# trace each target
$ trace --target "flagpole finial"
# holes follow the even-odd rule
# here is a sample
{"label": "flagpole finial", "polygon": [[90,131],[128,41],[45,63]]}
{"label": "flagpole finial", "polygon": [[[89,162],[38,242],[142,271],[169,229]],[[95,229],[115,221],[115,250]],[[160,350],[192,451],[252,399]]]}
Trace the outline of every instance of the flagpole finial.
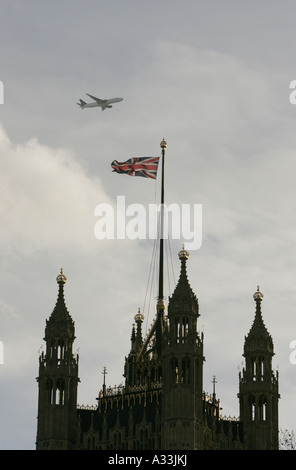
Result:
{"label": "flagpole finial", "polygon": [[160,145],[162,149],[165,149],[167,147],[167,143],[163,137],[162,143],[161,141]]}

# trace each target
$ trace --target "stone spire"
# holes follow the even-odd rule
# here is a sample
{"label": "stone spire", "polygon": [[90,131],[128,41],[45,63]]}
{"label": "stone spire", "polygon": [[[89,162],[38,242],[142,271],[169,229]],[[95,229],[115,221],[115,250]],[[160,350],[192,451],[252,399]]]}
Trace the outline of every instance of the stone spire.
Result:
{"label": "stone spire", "polygon": [[248,334],[245,338],[244,348],[245,366],[239,377],[239,387],[240,419],[243,423],[244,442],[248,450],[273,450],[278,449],[278,401],[280,397],[278,386],[278,374],[275,375],[272,369],[272,357],[274,353],[273,341],[263,321],[261,310],[261,303],[264,297],[258,285],[257,290],[253,296],[256,306],[255,318]]}
{"label": "stone spire", "polygon": [[201,337],[197,330],[197,320],[199,315],[198,300],[189,283],[186,270],[186,264],[189,254],[183,247],[179,254],[179,258],[181,262],[180,276],[175,290],[168,303],[168,316],[164,335],[162,363],[162,381],[163,385],[162,406],[162,444],[164,449],[198,449],[202,447],[200,441],[201,435],[198,423],[203,423],[203,364],[204,360],[203,349],[203,334]]}
{"label": "stone spire", "polygon": [[255,317],[251,328],[248,334],[245,339],[244,352],[259,351],[264,351],[268,352],[273,355],[274,348],[273,347],[273,342],[272,338],[265,325],[262,316],[261,307],[261,303],[263,300],[264,295],[260,292],[260,288],[261,287],[257,286],[257,290],[254,294],[253,297],[256,303],[256,308]]}
{"label": "stone spire", "polygon": [[63,272],[63,269],[61,268],[60,272],[56,279],[59,287],[58,296],[55,306],[49,318],[46,322],[46,336],[45,341],[49,334],[56,332],[59,336],[63,333],[67,333],[74,338],[74,322],[71,317],[66,306],[64,295],[64,286],[67,280],[67,278]]}
{"label": "stone spire", "polygon": [[136,349],[139,350],[143,343],[142,332],[142,324],[144,320],[144,317],[142,313],[141,312],[140,308],[139,308],[137,313],[134,318],[137,326],[136,339],[135,337],[136,343]]}
{"label": "stone spire", "polygon": [[178,305],[180,303],[186,303],[190,309],[196,312],[197,316],[199,316],[198,311],[198,300],[190,285],[187,275],[186,262],[189,256],[189,252],[185,250],[184,245],[183,245],[182,249],[179,253],[179,258],[181,262],[181,267],[179,279],[176,287],[170,299],[170,309],[174,304]]}
{"label": "stone spire", "polygon": [[136,323],[137,327],[136,329],[135,326],[135,322],[132,327],[131,342],[131,352],[138,352],[142,346],[143,342],[142,331],[142,324],[144,320],[144,316],[141,312],[140,308],[138,308],[138,312],[135,316],[134,319]]}
{"label": "stone spire", "polygon": [[75,330],[74,323],[67,309],[64,299],[64,286],[67,279],[62,269],[56,279],[59,286],[58,296],[55,307],[46,323],[45,331],[46,353],[42,353],[39,359],[39,375],[37,379],[39,386],[38,409],[38,425],[36,445],[37,449],[60,450],[69,450],[73,449],[77,440],[77,388],[79,380],[78,375],[78,354],[76,359],[73,354],[73,344],[75,337]]}

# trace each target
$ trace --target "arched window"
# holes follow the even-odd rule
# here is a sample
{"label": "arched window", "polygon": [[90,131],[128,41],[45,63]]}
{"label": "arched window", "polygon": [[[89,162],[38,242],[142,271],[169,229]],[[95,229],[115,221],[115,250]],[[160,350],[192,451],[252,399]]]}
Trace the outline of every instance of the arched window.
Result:
{"label": "arched window", "polygon": [[177,342],[179,342],[179,332],[180,328],[179,323],[179,318],[175,318],[175,337]]}
{"label": "arched window", "polygon": [[252,377],[253,381],[256,381],[257,371],[258,373],[257,368],[257,359],[256,357],[252,357],[251,362],[252,360],[251,364],[252,370],[251,369]]}
{"label": "arched window", "polygon": [[249,397],[249,401],[250,417],[251,421],[255,421],[257,419],[256,402],[254,395]]}
{"label": "arched window", "polygon": [[179,382],[179,375],[178,360],[175,358],[173,358],[171,362],[171,373],[172,381],[174,384],[178,384]]}
{"label": "arched window", "polygon": [[48,379],[46,383],[47,396],[48,404],[50,404],[50,405],[55,403],[55,399],[54,392],[53,383],[51,379]]}
{"label": "arched window", "polygon": [[51,340],[49,344],[49,349],[48,354],[49,352],[49,359],[53,359],[54,357],[55,344],[54,340]]}
{"label": "arched window", "polygon": [[262,395],[259,399],[259,406],[258,408],[259,416],[258,418],[262,421],[266,421],[267,417],[267,401],[266,396]]}
{"label": "arched window", "polygon": [[64,358],[64,348],[65,350],[64,342],[63,340],[59,340],[58,343],[57,351],[57,355],[58,363],[61,364]]}
{"label": "arched window", "polygon": [[175,318],[175,331],[177,343],[184,343],[187,336],[188,335],[189,323],[188,317],[184,317],[182,318]]}
{"label": "arched window", "polygon": [[183,320],[183,335],[184,341],[186,337],[187,337],[189,328],[189,322],[188,317],[184,317]]}
{"label": "arched window", "polygon": [[264,369],[265,364],[264,363],[264,357],[259,357],[259,368],[260,380],[263,381],[264,375],[265,370]]}
{"label": "arched window", "polygon": [[57,404],[62,405],[64,405],[65,401],[65,385],[64,380],[60,379],[57,381],[56,388],[56,394]]}
{"label": "arched window", "polygon": [[189,375],[190,367],[190,361],[188,358],[184,358],[182,361],[181,381],[181,383],[187,384],[189,383],[190,373]]}

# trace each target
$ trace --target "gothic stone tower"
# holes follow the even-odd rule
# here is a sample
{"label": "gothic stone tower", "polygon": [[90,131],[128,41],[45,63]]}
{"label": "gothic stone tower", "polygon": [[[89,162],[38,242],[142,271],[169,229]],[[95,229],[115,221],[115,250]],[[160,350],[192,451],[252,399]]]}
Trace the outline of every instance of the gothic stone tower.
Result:
{"label": "gothic stone tower", "polygon": [[263,299],[263,295],[260,291],[258,286],[257,291],[254,295],[254,299],[256,303],[256,310],[254,322],[245,340],[244,347],[245,367],[239,381],[240,418],[243,423],[245,445],[248,450],[274,450],[278,449],[278,402],[280,397],[279,393],[278,376],[278,372],[276,376],[272,370],[272,357],[274,353],[273,341],[263,322],[261,311],[261,303]]}
{"label": "gothic stone tower", "polygon": [[172,296],[169,300],[167,324],[164,332],[163,343],[163,393],[162,416],[162,448],[167,450],[172,449],[199,449],[201,445],[201,440],[203,416],[202,394],[203,390],[203,335],[199,336],[197,329],[197,320],[199,316],[199,310],[198,301],[189,284],[186,271],[186,263],[189,253],[183,248],[179,254],[181,262],[181,270],[178,283]]}
{"label": "gothic stone tower", "polygon": [[46,342],[46,354],[42,353],[39,359],[39,376],[37,379],[39,386],[37,444],[37,450],[46,449],[50,450],[59,449],[70,450],[76,445],[76,417],[77,399],[78,371],[78,356],[74,359],[72,348],[75,337],[74,323],[67,309],[64,299],[64,285],[67,279],[62,270],[57,279],[59,289],[58,298],[54,309],[50,317],[46,322],[45,335],[44,339]]}

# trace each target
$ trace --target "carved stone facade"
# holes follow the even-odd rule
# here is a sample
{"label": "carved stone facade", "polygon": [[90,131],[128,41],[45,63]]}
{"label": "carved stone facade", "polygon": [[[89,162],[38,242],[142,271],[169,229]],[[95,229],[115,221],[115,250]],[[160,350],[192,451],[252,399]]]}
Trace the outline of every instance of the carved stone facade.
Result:
{"label": "carved stone facade", "polygon": [[140,311],[136,314],[131,336],[131,349],[125,360],[124,374],[125,384],[114,389],[106,388],[105,381],[98,398],[98,406],[94,408],[77,407],[78,367],[78,357],[74,357],[72,350],[74,339],[74,323],[65,305],[63,291],[66,278],[62,272],[58,277],[59,291],[57,303],[45,326],[46,353],[40,355],[38,383],[39,387],[37,449],[136,450],[250,450],[255,449],[270,450],[278,448],[278,375],[272,371],[273,341],[263,322],[261,311],[262,294],[258,289],[254,296],[256,307],[255,319],[244,345],[245,368],[239,378],[239,393],[240,415],[238,419],[229,420],[221,417],[220,403],[215,394],[208,396],[203,389],[204,335],[198,333],[197,322],[200,315],[198,301],[189,283],[186,270],[188,252],[183,248],[179,254],[181,265],[179,281],[169,302],[167,315],[165,315],[163,300],[158,301],[156,319],[146,338],[141,337],[143,317]]}

